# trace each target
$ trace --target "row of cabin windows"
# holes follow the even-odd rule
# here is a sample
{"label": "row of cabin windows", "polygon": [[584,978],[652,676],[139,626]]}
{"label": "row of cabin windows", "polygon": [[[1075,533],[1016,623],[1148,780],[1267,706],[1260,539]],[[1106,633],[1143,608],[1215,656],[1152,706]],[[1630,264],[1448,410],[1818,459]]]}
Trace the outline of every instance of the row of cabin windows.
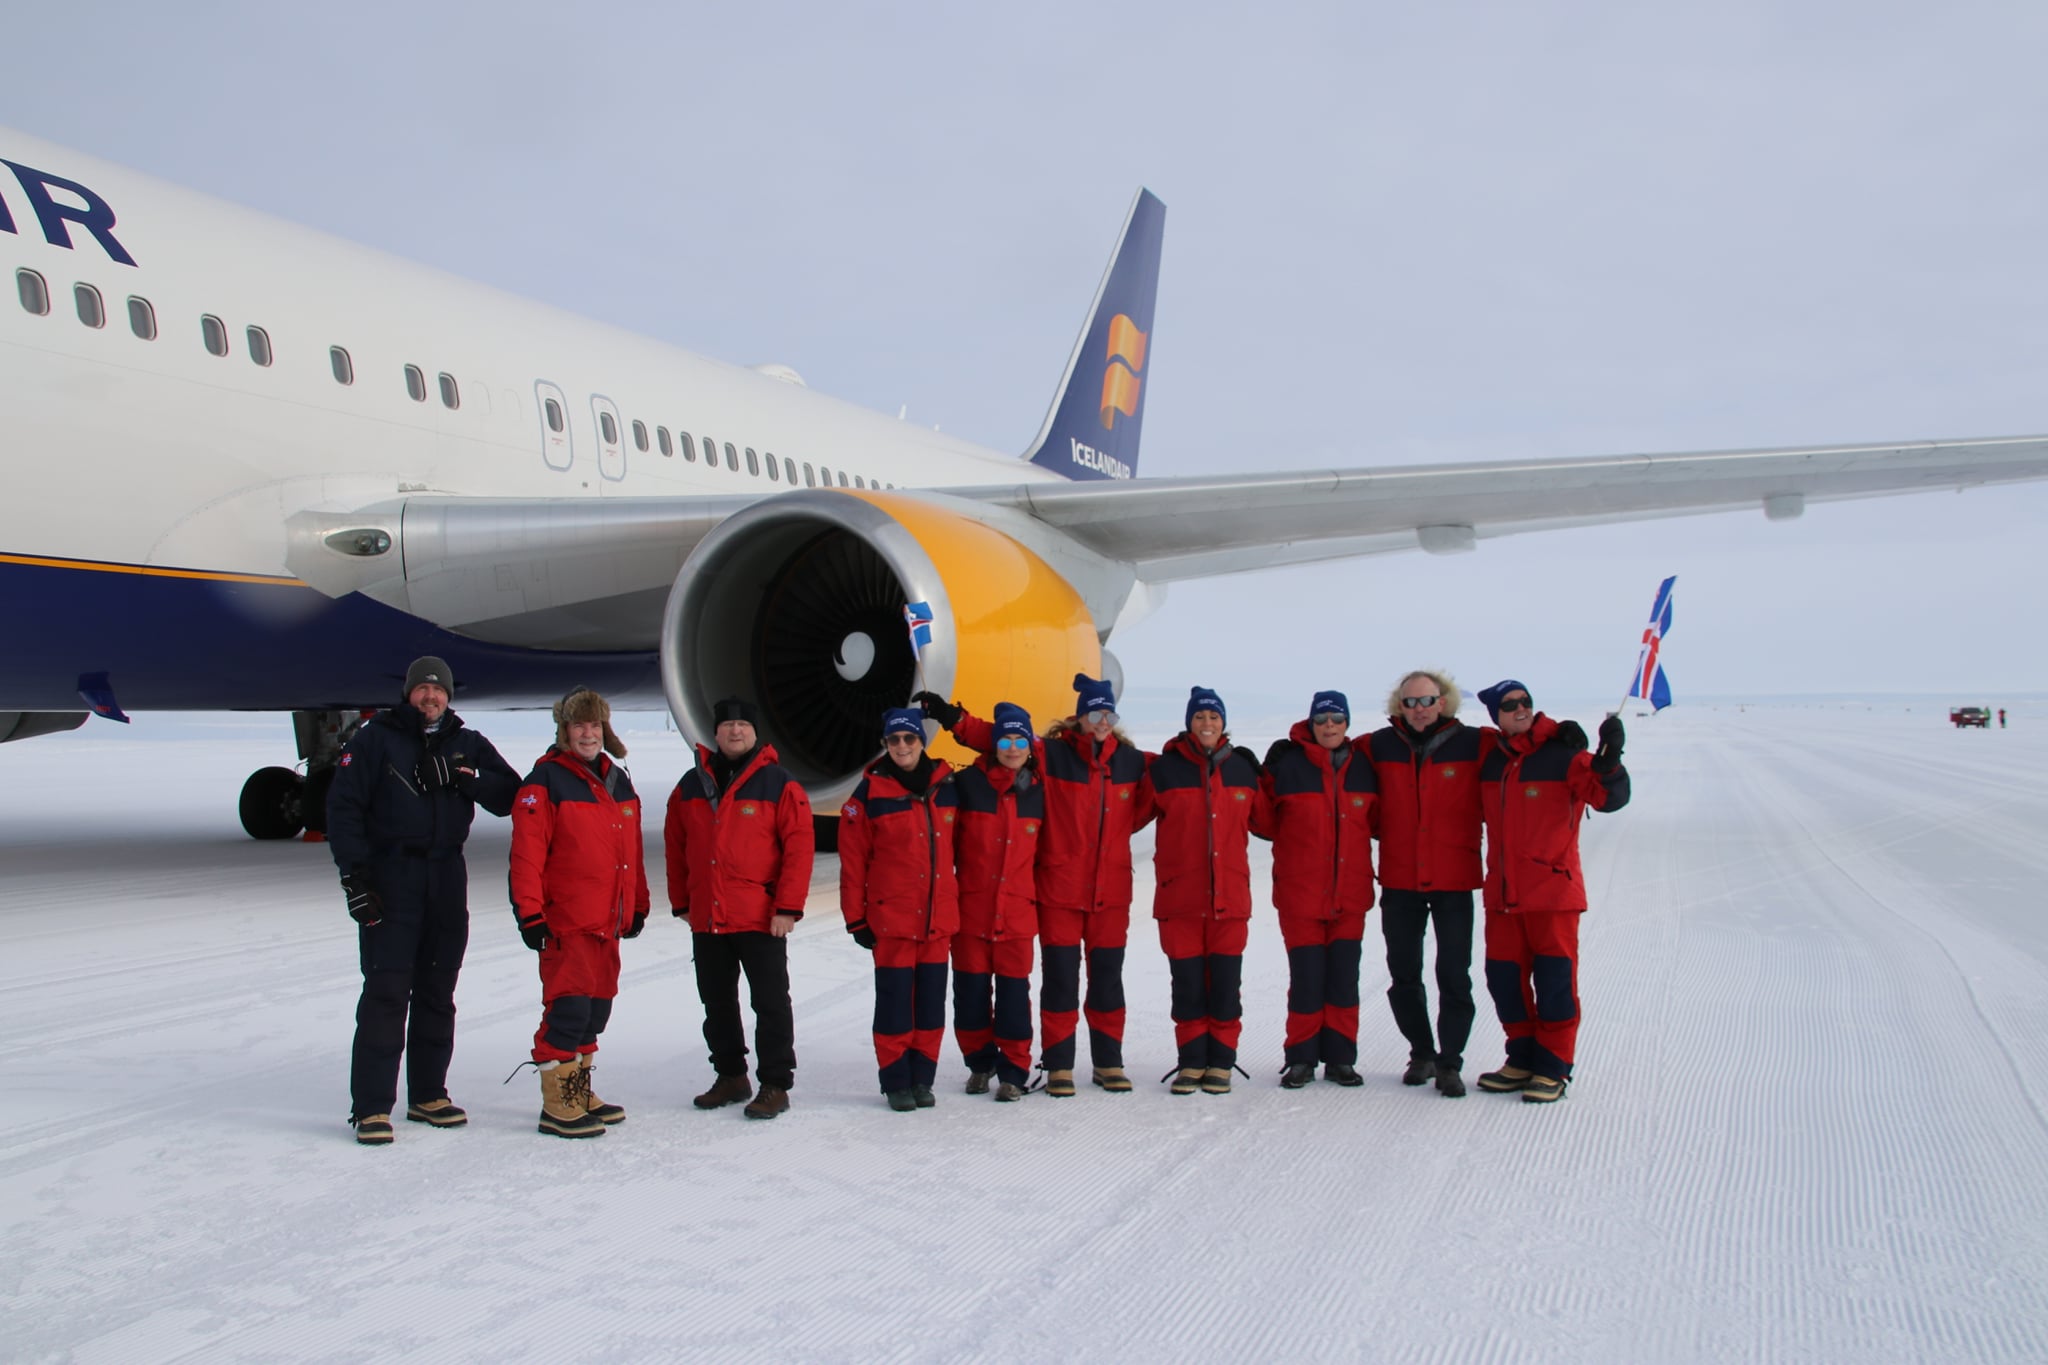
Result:
{"label": "row of cabin windows", "polygon": [[[51,312],[51,298],[47,284],[39,273],[25,268],[16,271],[17,291],[22,307],[32,315],[45,316]],[[74,305],[81,324],[97,329],[106,326],[107,314],[102,297],[96,287],[82,282],[73,286]],[[128,322],[135,337],[153,341],[159,336],[156,315],[150,301],[137,295],[127,299]],[[200,320],[203,346],[210,354],[223,358],[231,352],[229,329],[219,317],[206,313]],[[250,360],[266,368],[274,364],[274,350],[266,329],[252,324],[244,330]],[[336,382],[346,386],[354,384],[353,362],[347,350],[339,345],[330,348],[330,366]],[[416,401],[425,402],[427,395],[425,375],[417,365],[403,367],[408,394]],[[442,405],[452,410],[460,407],[459,387],[453,376],[443,371],[437,378]]]}
{"label": "row of cabin windows", "polygon": [[[42,317],[52,311],[48,287],[40,273],[24,268],[16,271],[18,295],[24,310]],[[747,472],[754,477],[762,476],[764,459],[767,478],[796,486],[798,464],[787,457],[759,456],[751,447],[743,449]],[[100,292],[91,284],[77,283],[73,289],[75,309],[82,324],[97,329],[106,326],[106,309]],[[126,304],[132,334],[143,340],[155,340],[159,332],[152,304],[141,296],[130,296]],[[201,318],[202,341],[209,353],[223,358],[230,353],[229,331],[221,319],[208,313]],[[679,446],[686,461],[697,462],[697,445],[688,433],[678,432],[673,443],[667,427],[654,427],[654,441],[662,456],[672,458]],[[259,366],[271,366],[275,355],[266,329],[252,325],[244,331],[250,359]],[[354,383],[353,363],[348,350],[338,345],[330,347],[330,366],[335,382],[348,387]],[[416,402],[426,402],[429,390],[423,369],[408,363],[403,369],[407,394]],[[442,371],[436,378],[441,403],[451,411],[460,407],[459,387],[453,375]],[[835,473],[827,467],[806,462],[802,466],[805,487],[834,486]],[[545,401],[545,417],[550,430],[559,434],[565,429],[565,415],[555,398]],[[649,427],[637,418],[631,424],[635,447],[644,454],[650,450]],[[620,439],[614,417],[600,412],[601,433],[607,446]],[[702,440],[703,462],[712,469],[719,464],[718,443],[706,436]],[[836,476],[837,487],[869,488],[869,483],[860,475],[849,476],[842,470]],[[740,455],[729,441],[723,445],[724,463],[733,473],[740,469]]]}
{"label": "row of cabin windows", "polygon": [[[799,482],[796,461],[744,447],[744,459],[748,474],[759,478],[764,472],[771,481],[786,482],[793,487]],[[667,427],[655,426],[652,445],[665,457],[673,458],[678,448],[687,462],[698,461],[698,444],[688,432],[676,431],[673,441]],[[802,476],[805,487],[834,486],[835,475],[829,468],[804,462]],[[562,434],[567,422],[560,403],[551,397],[544,400],[544,418],[551,432]],[[618,443],[619,430],[612,414],[599,412],[600,435],[606,445]],[[636,419],[630,423],[635,448],[644,453],[650,451],[650,433],[646,422]],[[836,475],[837,487],[880,488],[886,486],[878,479],[871,484],[862,476],[840,472]],[[702,437],[703,463],[709,468],[717,468],[720,462],[719,444],[711,437]],[[729,442],[723,445],[723,460],[729,471],[739,472],[742,456],[739,449]]]}

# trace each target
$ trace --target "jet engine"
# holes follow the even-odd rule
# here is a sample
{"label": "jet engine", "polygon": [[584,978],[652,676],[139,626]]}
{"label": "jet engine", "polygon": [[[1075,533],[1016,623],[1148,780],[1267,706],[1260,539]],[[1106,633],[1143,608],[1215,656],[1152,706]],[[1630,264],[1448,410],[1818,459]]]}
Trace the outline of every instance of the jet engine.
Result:
{"label": "jet engine", "polygon": [[[880,752],[881,712],[926,689],[962,703],[985,719],[998,700],[1026,706],[1040,727],[1071,712],[1076,671],[1099,676],[1103,658],[1089,595],[1049,564],[1047,557],[1074,559],[1049,531],[1026,519],[1011,527],[991,524],[995,519],[977,505],[932,494],[811,490],[770,499],[727,518],[698,544],[679,572],[665,606],[660,655],[667,702],[685,735],[708,744],[714,731],[713,703],[729,694],[750,698],[760,709],[765,737],[803,784],[820,814],[833,814]],[[929,608],[929,643],[914,651],[906,606]],[[1083,576],[1104,577],[1100,591],[1129,591],[1128,573]],[[972,758],[941,734],[932,745],[943,757]]]}

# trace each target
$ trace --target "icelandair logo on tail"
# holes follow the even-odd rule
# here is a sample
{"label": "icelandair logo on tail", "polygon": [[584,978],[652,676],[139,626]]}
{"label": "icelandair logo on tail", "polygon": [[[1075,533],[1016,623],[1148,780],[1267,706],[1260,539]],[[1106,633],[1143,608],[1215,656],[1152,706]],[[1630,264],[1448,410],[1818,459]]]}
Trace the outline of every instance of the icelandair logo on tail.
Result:
{"label": "icelandair logo on tail", "polygon": [[[1140,398],[1148,337],[1127,315],[1119,313],[1112,318],[1109,329],[1105,372],[1101,400],[1101,422],[1106,431],[1113,429],[1117,413],[1135,418]],[[1128,473],[1116,477],[1129,477]]]}
{"label": "icelandair logo on tail", "polygon": [[1071,456],[1073,463],[1078,466],[1096,470],[1113,479],[1129,479],[1134,476],[1129,465],[1092,447],[1070,438]]}

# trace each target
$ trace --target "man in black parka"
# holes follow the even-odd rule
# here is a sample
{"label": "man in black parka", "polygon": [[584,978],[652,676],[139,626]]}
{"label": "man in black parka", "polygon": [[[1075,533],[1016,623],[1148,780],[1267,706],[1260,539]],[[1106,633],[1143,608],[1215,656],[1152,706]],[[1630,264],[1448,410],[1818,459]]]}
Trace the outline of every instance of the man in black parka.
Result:
{"label": "man in black parka", "polygon": [[447,1098],[446,1079],[454,1038],[454,992],[469,934],[463,845],[478,805],[500,818],[509,815],[521,779],[482,735],[468,729],[448,705],[454,684],[446,662],[431,656],[416,660],[407,671],[403,704],[376,713],[357,730],[344,749],[328,797],[328,842],[339,870],[350,916],[359,924],[359,953],[363,978],[351,1066],[352,1122],[358,1143],[377,1146],[391,1141],[400,1054],[406,1057],[409,1119],[447,1128],[464,1124],[467,1116]]}

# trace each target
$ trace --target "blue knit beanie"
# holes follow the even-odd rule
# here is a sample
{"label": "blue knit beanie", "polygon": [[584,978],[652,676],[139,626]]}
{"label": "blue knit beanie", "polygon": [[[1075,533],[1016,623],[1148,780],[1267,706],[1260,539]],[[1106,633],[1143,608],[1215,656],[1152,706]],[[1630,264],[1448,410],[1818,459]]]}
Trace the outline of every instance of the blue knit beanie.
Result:
{"label": "blue knit beanie", "polygon": [[1030,715],[1024,708],[1008,702],[998,702],[994,708],[992,724],[995,738],[1020,737],[1028,741],[1033,737],[1034,731]]}
{"label": "blue knit beanie", "polygon": [[1326,690],[1315,693],[1308,712],[1311,721],[1317,715],[1332,712],[1341,713],[1348,722],[1351,716],[1348,700],[1342,691]]}
{"label": "blue knit beanie", "polygon": [[1091,678],[1078,672],[1074,677],[1073,685],[1077,693],[1076,715],[1085,717],[1090,711],[1101,710],[1113,712],[1117,709],[1114,690],[1108,682]]}
{"label": "blue knit beanie", "polygon": [[922,741],[925,737],[923,712],[916,708],[892,708],[883,713],[883,735],[885,739],[891,735],[901,733],[917,735]]}
{"label": "blue knit beanie", "polygon": [[1227,713],[1223,702],[1219,695],[1212,689],[1198,686],[1191,688],[1185,716],[1185,724],[1191,728],[1193,717],[1197,712],[1205,710],[1213,711],[1224,720],[1227,728]]}
{"label": "blue knit beanie", "polygon": [[1525,684],[1513,679],[1507,679],[1481,690],[1477,695],[1479,699],[1486,707],[1490,716],[1497,726],[1499,720],[1501,699],[1518,690],[1531,696],[1533,706],[1533,693]]}

